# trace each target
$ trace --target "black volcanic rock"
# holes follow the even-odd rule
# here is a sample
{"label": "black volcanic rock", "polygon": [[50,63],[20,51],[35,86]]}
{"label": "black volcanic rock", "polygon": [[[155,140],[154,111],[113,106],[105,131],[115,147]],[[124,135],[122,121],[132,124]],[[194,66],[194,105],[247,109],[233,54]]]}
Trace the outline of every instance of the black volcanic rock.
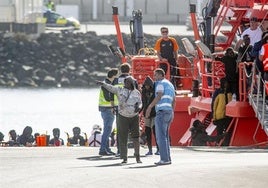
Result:
{"label": "black volcanic rock", "polygon": [[[24,34],[4,33],[0,33],[0,87],[94,87],[96,79],[104,79],[108,68],[119,67],[121,59],[111,54],[107,46],[108,45],[118,46],[116,35],[105,35],[99,36],[94,32],[81,33],[63,32],[61,33],[43,33],[36,39],[30,39],[30,37]],[[130,35],[124,34],[122,34],[127,54],[132,54],[133,48]],[[156,36],[145,34],[144,38],[148,46],[149,47],[153,47],[156,41],[159,36]],[[183,48],[179,36],[174,36],[177,40],[179,42],[180,48],[183,52]]]}

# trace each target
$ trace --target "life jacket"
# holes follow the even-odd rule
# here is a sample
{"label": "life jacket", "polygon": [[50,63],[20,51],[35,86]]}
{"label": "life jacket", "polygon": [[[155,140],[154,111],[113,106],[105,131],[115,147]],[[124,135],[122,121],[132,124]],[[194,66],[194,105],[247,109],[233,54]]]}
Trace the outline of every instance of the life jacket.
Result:
{"label": "life jacket", "polygon": [[101,88],[99,95],[99,106],[104,107],[112,107],[111,102],[106,100],[104,96],[103,88],[102,90]]}
{"label": "life jacket", "polygon": [[173,110],[172,103],[173,99],[174,101],[175,91],[174,87],[168,80],[164,79],[155,83],[157,84],[156,87],[155,95],[156,97],[158,91],[157,90],[157,85],[161,83],[162,84],[164,88],[164,92],[162,98],[161,96],[161,100],[156,104],[156,111],[163,110]]}
{"label": "life jacket", "polygon": [[[108,91],[104,91],[104,89],[105,88],[101,87],[99,95],[99,107],[112,107],[110,97],[109,98],[105,98],[104,92],[108,92],[111,93]],[[105,79],[105,83],[111,84],[109,80],[107,79]]]}
{"label": "life jacket", "polygon": [[268,70],[268,44],[264,44],[266,45],[263,45],[264,49],[263,62],[263,67],[265,72],[267,72]]}

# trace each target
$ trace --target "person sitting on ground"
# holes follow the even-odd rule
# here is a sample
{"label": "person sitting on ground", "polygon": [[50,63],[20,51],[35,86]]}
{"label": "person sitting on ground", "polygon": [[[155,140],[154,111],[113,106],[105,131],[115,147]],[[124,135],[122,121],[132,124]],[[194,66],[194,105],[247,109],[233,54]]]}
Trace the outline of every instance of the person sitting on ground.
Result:
{"label": "person sitting on ground", "polygon": [[73,130],[73,137],[68,138],[68,143],[69,141],[70,145],[76,145],[85,146],[86,141],[82,135],[81,137],[81,129],[78,127],[74,127]]}
{"label": "person sitting on ground", "polygon": [[61,137],[60,139],[60,129],[58,128],[54,128],[52,132],[53,132],[53,134],[54,138],[50,139],[49,144],[49,146],[60,146],[64,145],[64,141]]}
{"label": "person sitting on ground", "polygon": [[1,131],[0,134],[0,146],[6,146],[6,143],[4,141],[4,135]]}
{"label": "person sitting on ground", "polygon": [[225,134],[218,136],[211,136],[207,134],[205,126],[202,124],[200,120],[195,120],[193,123],[192,127],[190,128],[192,141],[192,146],[207,146],[207,142],[219,142],[225,135]]}
{"label": "person sitting on ground", "polygon": [[93,128],[91,135],[89,138],[89,146],[94,147],[100,147],[101,143],[102,135],[102,129],[100,125],[94,125]]}
{"label": "person sitting on ground", "polygon": [[0,133],[0,141],[1,143],[4,139],[4,135],[1,131]]}
{"label": "person sitting on ground", "polygon": [[28,126],[26,126],[23,131],[22,135],[19,136],[18,140],[19,144],[25,146],[29,146],[27,147],[33,146],[33,145],[35,141],[35,139],[33,135],[32,136],[33,129],[32,131],[32,127]]}
{"label": "person sitting on ground", "polygon": [[9,133],[9,137],[8,146],[19,146],[19,144],[17,140],[18,140],[18,137],[16,132],[13,128],[13,130],[10,130]]}

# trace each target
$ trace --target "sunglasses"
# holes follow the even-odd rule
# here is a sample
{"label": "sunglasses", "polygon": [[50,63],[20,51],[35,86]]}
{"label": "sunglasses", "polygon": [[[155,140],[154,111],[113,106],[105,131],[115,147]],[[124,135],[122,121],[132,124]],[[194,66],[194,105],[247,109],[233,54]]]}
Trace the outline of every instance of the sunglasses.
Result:
{"label": "sunglasses", "polygon": [[164,31],[160,32],[162,33],[168,33],[168,31],[166,30]]}

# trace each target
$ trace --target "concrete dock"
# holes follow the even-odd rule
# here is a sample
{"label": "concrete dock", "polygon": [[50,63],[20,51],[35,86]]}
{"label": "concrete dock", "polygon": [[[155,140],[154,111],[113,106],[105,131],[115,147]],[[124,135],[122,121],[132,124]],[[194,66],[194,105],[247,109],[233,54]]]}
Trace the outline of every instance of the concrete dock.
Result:
{"label": "concrete dock", "polygon": [[144,155],[147,151],[146,147],[141,149],[141,156],[142,164],[137,164],[133,155],[133,149],[129,149],[129,155],[128,164],[122,165],[120,159],[113,156],[98,156],[98,148],[86,147],[0,147],[0,180],[1,188],[49,188],[75,187],[86,188],[141,188],[150,187],[169,188],[178,187],[182,188],[223,187],[236,187],[251,188],[266,187],[268,184],[268,149],[262,149],[223,148],[193,147],[172,147],[172,165],[157,166],[153,163],[159,161],[159,156],[155,155],[149,156]]}

